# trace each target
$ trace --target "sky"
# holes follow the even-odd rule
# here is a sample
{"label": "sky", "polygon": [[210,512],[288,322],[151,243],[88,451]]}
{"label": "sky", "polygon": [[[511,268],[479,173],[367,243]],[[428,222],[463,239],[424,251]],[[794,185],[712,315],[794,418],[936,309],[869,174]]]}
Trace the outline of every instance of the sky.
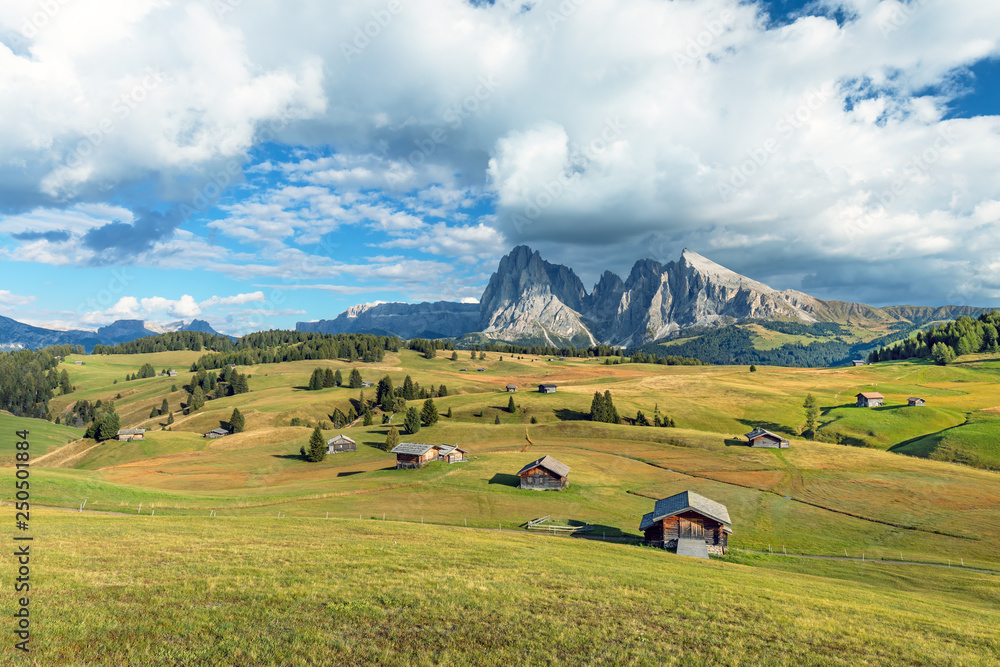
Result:
{"label": "sky", "polygon": [[589,289],[607,268],[625,277],[636,259],[676,260],[685,247],[778,289],[799,289],[821,298],[888,304],[1000,306],[1000,3],[977,0],[820,0],[816,2],[709,0],[494,0],[273,1],[269,0],[6,0],[0,4],[0,314],[41,327],[94,329],[120,318],[162,323],[199,318],[232,335],[331,317],[357,302],[478,300],[500,257],[520,243],[576,270]]}

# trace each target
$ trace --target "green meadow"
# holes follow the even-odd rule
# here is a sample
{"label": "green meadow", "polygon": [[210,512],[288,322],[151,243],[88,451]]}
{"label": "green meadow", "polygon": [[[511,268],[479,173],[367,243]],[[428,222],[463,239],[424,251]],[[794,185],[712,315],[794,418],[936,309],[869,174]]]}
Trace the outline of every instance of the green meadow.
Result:
{"label": "green meadow", "polygon": [[[495,664],[872,664],[995,665],[998,575],[973,570],[1000,571],[1000,473],[996,472],[1000,362],[979,356],[944,367],[906,362],[829,369],[665,366],[503,355],[429,359],[405,350],[374,364],[323,360],[240,367],[249,377],[250,393],[213,400],[191,415],[182,413],[194,352],[79,357],[85,364],[65,363],[76,391],[51,401],[53,415],[68,416],[76,399],[114,401],[124,426],[149,428],[144,441],[99,443],[81,438],[81,429],[0,415],[8,467],[15,428],[31,430],[33,526],[39,536],[37,664]],[[388,375],[398,387],[407,375],[425,388],[447,385],[448,395],[434,399],[441,419],[402,440],[457,444],[470,451],[467,463],[395,471],[393,456],[382,450],[389,424],[341,428],[359,447],[312,464],[298,454],[316,425],[328,424],[335,407],[346,413],[364,389],[305,389],[316,366],[348,373],[355,366],[369,382]],[[729,556],[706,563],[639,546],[639,520],[656,499],[689,489],[726,504],[734,523]],[[569,489],[559,492],[527,492],[516,488],[521,465],[547,454],[571,466]],[[670,416],[675,429],[592,423],[586,417],[594,391],[610,391],[621,415]],[[547,515],[561,525],[590,525],[589,540],[528,533],[525,522]],[[759,425],[791,439],[789,450],[749,449],[741,435]],[[201,434],[226,423],[235,406],[246,416],[247,431],[212,441]],[[802,437],[805,394],[814,394],[822,411],[815,441]],[[124,381],[144,363],[179,370],[179,377]],[[854,393],[878,390],[887,397],[883,409],[854,408]],[[175,420],[148,416],[166,398]],[[784,558],[783,552],[862,561]],[[556,395],[534,391],[541,381],[559,385]],[[927,407],[907,407],[908,396],[924,397]]]}

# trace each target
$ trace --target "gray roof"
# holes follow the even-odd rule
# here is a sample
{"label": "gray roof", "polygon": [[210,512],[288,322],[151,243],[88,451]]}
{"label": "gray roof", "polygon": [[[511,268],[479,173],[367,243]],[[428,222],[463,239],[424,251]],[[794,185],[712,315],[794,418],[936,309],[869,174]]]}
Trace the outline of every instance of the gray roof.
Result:
{"label": "gray roof", "polygon": [[726,506],[691,491],[687,491],[656,501],[653,512],[643,515],[639,530],[644,531],[662,519],[691,510],[722,523],[727,527],[731,527],[731,521]]}
{"label": "gray roof", "polygon": [[524,466],[518,473],[518,476],[529,470],[536,467],[543,467],[561,477],[567,476],[570,467],[547,455]]}
{"label": "gray roof", "polygon": [[117,432],[117,435],[133,435],[144,434],[147,430],[143,428],[138,428],[136,429],[122,429]]}
{"label": "gray roof", "polygon": [[764,429],[758,427],[752,431],[743,435],[749,439],[753,439],[759,437],[763,435],[767,435],[772,437],[782,442],[786,442],[786,439],[782,438],[782,437]]}
{"label": "gray roof", "polygon": [[459,451],[463,453],[467,453],[467,450],[462,449],[456,445],[439,445],[438,448],[441,455],[447,455],[455,451]]}
{"label": "gray roof", "polygon": [[392,449],[390,453],[399,454],[404,454],[420,456],[424,455],[436,445],[427,444],[402,442]]}
{"label": "gray roof", "polygon": [[230,433],[227,429],[220,427],[209,431],[209,433],[216,433],[220,434],[227,435]]}
{"label": "gray roof", "polygon": [[345,441],[354,444],[356,444],[354,440],[342,434],[340,434],[326,441],[327,445],[337,442]]}

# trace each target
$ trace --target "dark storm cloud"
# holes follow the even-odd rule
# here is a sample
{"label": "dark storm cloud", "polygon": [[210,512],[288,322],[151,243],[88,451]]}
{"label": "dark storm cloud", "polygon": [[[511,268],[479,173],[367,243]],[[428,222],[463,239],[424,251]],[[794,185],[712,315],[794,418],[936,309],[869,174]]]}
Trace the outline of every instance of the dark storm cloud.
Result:
{"label": "dark storm cloud", "polygon": [[135,221],[131,224],[116,221],[88,231],[83,238],[83,244],[97,253],[98,263],[114,261],[114,255],[139,253],[149,249],[157,242],[170,237],[183,221],[184,217],[180,209],[175,208],[164,212],[137,209]]}

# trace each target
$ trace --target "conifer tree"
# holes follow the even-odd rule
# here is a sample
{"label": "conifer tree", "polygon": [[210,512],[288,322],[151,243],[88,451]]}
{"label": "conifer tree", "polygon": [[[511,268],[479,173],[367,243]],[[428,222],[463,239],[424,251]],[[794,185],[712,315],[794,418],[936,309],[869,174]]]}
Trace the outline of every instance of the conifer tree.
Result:
{"label": "conifer tree", "polygon": [[507,409],[508,413],[512,414],[516,411],[516,407],[512,395],[509,399]]}
{"label": "conifer tree", "polygon": [[245,418],[239,410],[238,408],[234,408],[229,420],[229,431],[234,434],[243,432],[245,427]]}
{"label": "conifer tree", "polygon": [[399,445],[400,440],[400,436],[396,427],[392,426],[388,432],[384,447],[384,451],[390,451]]}
{"label": "conifer tree", "polygon": [[323,388],[323,377],[324,375],[322,369],[316,368],[313,372],[308,383],[308,390],[318,390]]}
{"label": "conifer tree", "polygon": [[495,417],[494,424],[498,425],[501,423],[499,413],[497,413]]}
{"label": "conifer tree", "polygon": [[307,457],[310,462],[319,462],[325,459],[327,452],[327,447],[322,432],[318,426],[317,426],[312,433],[309,440],[307,452]]}
{"label": "conifer tree", "polygon": [[152,407],[149,417],[149,418],[153,418],[159,416],[159,412],[156,407]]}
{"label": "conifer tree", "polygon": [[453,412],[451,407],[449,407],[446,415],[450,420],[453,416]]}
{"label": "conifer tree", "polygon": [[161,404],[159,411],[161,415],[169,413],[169,406],[167,398],[164,398]]}
{"label": "conifer tree", "polygon": [[457,361],[458,359],[458,355],[457,351],[453,351],[451,358],[452,361]]}
{"label": "conifer tree", "polygon": [[343,378],[340,370],[338,369],[334,374],[334,385],[332,386],[338,387],[342,386],[343,382]]}
{"label": "conifer tree", "polygon": [[807,431],[814,431],[817,423],[820,412],[815,398],[810,392],[806,397],[803,406],[805,410],[805,416],[806,420],[805,429]]}
{"label": "conifer tree", "polygon": [[337,386],[335,376],[333,370],[329,368],[324,370],[323,381],[323,387],[328,388]]}
{"label": "conifer tree", "polygon": [[417,433],[420,429],[421,425],[420,415],[416,407],[411,407],[405,412],[404,427],[408,434],[412,435]]}
{"label": "conifer tree", "polygon": [[363,426],[371,426],[373,423],[373,415],[370,408],[366,407],[363,414]]}
{"label": "conifer tree", "polygon": [[355,368],[353,368],[350,374],[349,379],[349,388],[361,388],[363,380],[361,375],[359,371]]}
{"label": "conifer tree", "polygon": [[420,415],[421,421],[424,426],[430,427],[437,423],[439,417],[437,409],[432,398],[427,398],[424,403]]}
{"label": "conifer tree", "polygon": [[200,386],[196,386],[192,392],[188,397],[187,405],[188,413],[194,412],[204,406],[205,400],[204,392]]}

